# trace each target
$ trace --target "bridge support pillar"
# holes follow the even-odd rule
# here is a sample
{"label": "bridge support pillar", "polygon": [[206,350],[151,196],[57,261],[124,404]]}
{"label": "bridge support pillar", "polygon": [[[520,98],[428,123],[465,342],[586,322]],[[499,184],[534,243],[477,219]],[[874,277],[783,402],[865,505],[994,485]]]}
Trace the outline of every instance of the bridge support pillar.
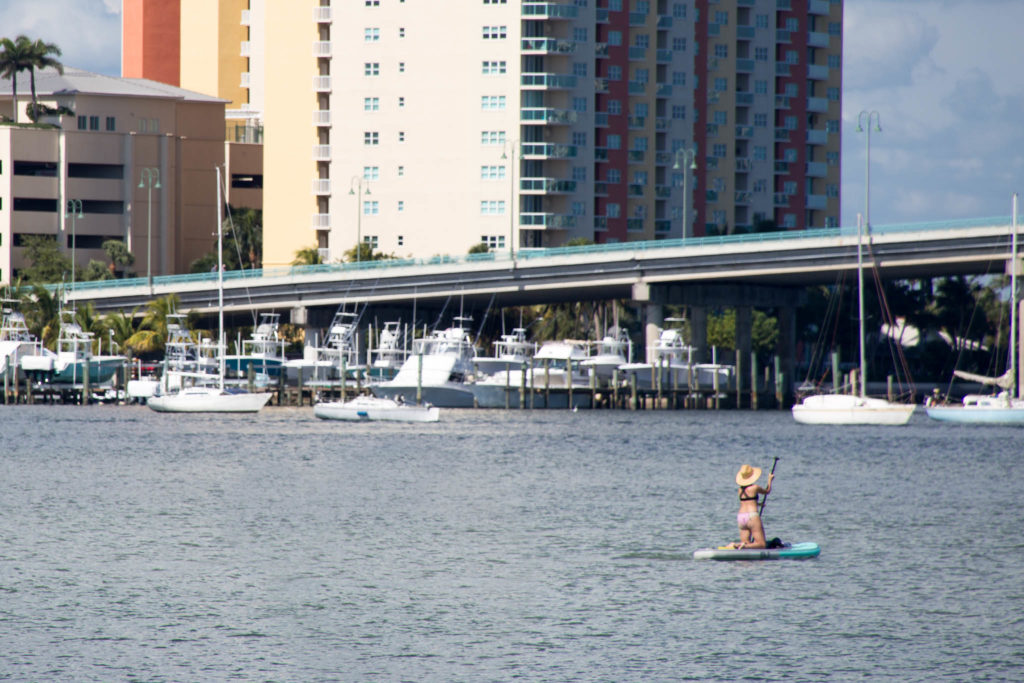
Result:
{"label": "bridge support pillar", "polygon": [[737,357],[742,359],[743,364],[748,363],[752,349],[752,315],[753,309],[748,306],[737,306],[735,309],[735,331],[736,349]]}
{"label": "bridge support pillar", "polygon": [[653,362],[651,355],[651,348],[657,343],[660,333],[660,329],[664,323],[664,319],[663,306],[659,303],[650,302],[645,305],[645,361],[649,363]]}
{"label": "bridge support pillar", "polygon": [[783,376],[782,393],[784,407],[790,406],[794,395],[793,389],[794,385],[796,333],[796,309],[792,306],[780,306],[778,310],[779,335],[776,348],[776,352],[780,358]]}
{"label": "bridge support pillar", "polygon": [[707,308],[703,306],[691,306],[689,315],[691,336],[690,343],[694,348],[693,361],[697,363],[709,362],[710,355],[708,347],[707,336]]}

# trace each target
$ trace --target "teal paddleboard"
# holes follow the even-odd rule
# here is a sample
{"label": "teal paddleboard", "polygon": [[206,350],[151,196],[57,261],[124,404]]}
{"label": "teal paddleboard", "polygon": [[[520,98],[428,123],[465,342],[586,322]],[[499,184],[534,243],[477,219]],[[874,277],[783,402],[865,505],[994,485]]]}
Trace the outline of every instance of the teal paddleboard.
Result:
{"label": "teal paddleboard", "polygon": [[803,559],[815,557],[820,554],[820,548],[817,543],[809,542],[787,544],[779,548],[761,549],[741,549],[711,548],[696,550],[693,555],[694,559],[731,560],[769,560],[792,559]]}

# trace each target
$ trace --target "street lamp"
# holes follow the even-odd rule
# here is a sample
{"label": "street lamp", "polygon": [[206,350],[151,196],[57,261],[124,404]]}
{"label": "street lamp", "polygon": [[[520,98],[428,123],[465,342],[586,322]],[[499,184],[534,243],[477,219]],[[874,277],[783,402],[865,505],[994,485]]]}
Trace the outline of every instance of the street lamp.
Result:
{"label": "street lamp", "polygon": [[75,278],[75,268],[76,264],[75,255],[76,243],[75,228],[77,218],[84,218],[84,214],[82,208],[82,201],[77,199],[67,200],[66,209],[71,216],[71,290],[74,290]]}
{"label": "street lamp", "polygon": [[148,206],[147,211],[148,216],[147,223],[147,279],[151,294],[153,287],[152,270],[151,266],[152,258],[152,249],[151,245],[152,233],[152,202],[151,197],[153,188],[161,189],[159,169],[151,167],[145,167],[141,169],[140,180],[138,188],[147,187],[147,202]]}
{"label": "street lamp", "polygon": [[510,178],[510,199],[509,203],[510,221],[509,248],[510,258],[515,263],[515,237],[514,228],[518,208],[515,198],[516,149],[519,141],[513,139],[510,143],[506,143],[507,147],[503,147],[502,160],[510,160],[509,170]]}
{"label": "street lamp", "polygon": [[[693,146],[689,148],[681,148],[676,150],[673,169],[678,170],[682,167],[684,174],[684,178],[682,236],[685,238],[692,236],[689,232],[689,224],[688,205],[690,192],[689,175],[689,170],[697,170],[696,159],[696,150]],[[682,166],[680,166],[680,157],[682,157]]]}
{"label": "street lamp", "polygon": [[363,211],[362,200],[362,196],[371,194],[368,185],[364,191],[363,186],[364,178],[360,176],[353,176],[350,183],[350,188],[349,195],[357,195],[357,238],[356,251],[357,263],[361,262],[361,216]]}
{"label": "street lamp", "polygon": [[865,232],[869,232],[870,226],[870,153],[871,125],[874,120],[875,132],[881,132],[879,112],[862,110],[858,116],[858,123],[857,132],[866,132],[866,156],[865,167],[866,171],[865,182],[865,205],[864,216]]}

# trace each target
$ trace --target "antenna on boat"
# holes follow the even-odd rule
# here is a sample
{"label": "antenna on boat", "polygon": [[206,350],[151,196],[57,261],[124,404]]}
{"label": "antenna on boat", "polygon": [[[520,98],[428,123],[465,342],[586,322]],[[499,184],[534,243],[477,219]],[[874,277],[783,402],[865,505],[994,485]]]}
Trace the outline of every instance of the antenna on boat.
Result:
{"label": "antenna on boat", "polygon": [[1020,343],[1017,337],[1018,312],[1017,291],[1017,272],[1018,268],[1017,253],[1017,229],[1018,195],[1014,192],[1012,200],[1012,225],[1011,248],[1011,299],[1010,322],[1010,340],[1009,345],[1011,369],[1011,376],[1013,383],[1013,389],[1010,395],[1019,398],[1024,397],[1021,392],[1022,384],[1018,375],[1019,369],[1018,362],[1020,350]]}

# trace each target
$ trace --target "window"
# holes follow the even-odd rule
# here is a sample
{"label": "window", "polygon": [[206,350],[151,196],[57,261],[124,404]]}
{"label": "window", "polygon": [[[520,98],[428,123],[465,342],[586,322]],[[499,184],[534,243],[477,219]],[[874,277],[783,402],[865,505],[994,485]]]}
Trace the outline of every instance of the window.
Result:
{"label": "window", "polygon": [[505,240],[504,236],[481,235],[480,241],[486,245],[490,250],[499,249],[503,249],[505,246]]}
{"label": "window", "polygon": [[582,182],[586,181],[587,175],[587,171],[586,167],[579,166],[577,167],[573,167],[572,172],[572,179],[578,182]]}
{"label": "window", "polygon": [[379,62],[369,62],[364,64],[364,75],[369,76],[375,76],[379,75]]}
{"label": "window", "polygon": [[635,80],[636,82],[645,84],[649,82],[650,79],[649,74],[649,69],[643,68],[638,68],[635,72]]}
{"label": "window", "polygon": [[584,62],[573,62],[573,74],[578,77],[586,77],[588,69],[587,68],[587,64]]}
{"label": "window", "polygon": [[400,73],[404,73],[405,71],[405,63],[403,62],[399,62],[399,71]]}
{"label": "window", "polygon": [[404,96],[400,96],[398,99],[398,107],[400,108],[404,108],[405,104],[405,100]]}
{"label": "window", "polygon": [[373,180],[379,180],[379,166],[363,166],[363,179],[368,181]]}
{"label": "window", "polygon": [[107,116],[105,122],[106,126],[106,130],[111,132],[115,131],[116,127],[116,122],[115,117]]}
{"label": "window", "polygon": [[767,158],[767,148],[764,146],[754,146],[753,151],[753,156],[756,161],[765,161]]}
{"label": "window", "polygon": [[578,146],[586,146],[587,142],[587,133],[580,131],[574,131],[572,134],[572,144]]}
{"label": "window", "polygon": [[787,162],[797,162],[797,150],[793,148],[788,148],[783,151],[783,159]]}
{"label": "window", "polygon": [[400,27],[399,30],[399,38],[404,38],[405,36],[405,29],[404,27]]}
{"label": "window", "polygon": [[841,65],[841,59],[840,55],[828,55],[828,67],[838,69]]}
{"label": "window", "polygon": [[486,5],[491,5],[506,4],[508,0],[483,0],[483,4]]}
{"label": "window", "polygon": [[616,134],[609,134],[607,137],[607,143],[606,145],[608,149],[616,149],[616,150],[621,148],[621,136]]}
{"label": "window", "polygon": [[[727,112],[719,110],[713,113],[713,120],[715,124],[720,125],[725,125],[728,123],[727,116]],[[756,120],[756,114],[755,117]]]}
{"label": "window", "polygon": [[795,83],[787,83],[785,87],[785,92],[786,96],[791,97],[797,97],[799,93],[799,86]]}
{"label": "window", "polygon": [[364,111],[379,111],[379,97],[364,97]]}
{"label": "window", "polygon": [[613,30],[608,32],[608,44],[612,46],[622,46],[622,31]]}
{"label": "window", "polygon": [[677,71],[672,73],[672,84],[679,86],[686,86],[686,73],[681,71]]}
{"label": "window", "polygon": [[380,35],[380,28],[364,28],[364,42],[374,42],[379,41]]}
{"label": "window", "polygon": [[753,192],[758,193],[763,193],[767,192],[767,183],[766,179],[756,179],[753,185]]}
{"label": "window", "polygon": [[506,95],[501,95],[499,96],[481,96],[481,106],[482,110],[504,110],[506,107]]}
{"label": "window", "polygon": [[718,92],[723,92],[727,90],[727,79],[723,77],[716,77],[714,80],[714,90]]}
{"label": "window", "polygon": [[375,200],[363,200],[363,215],[379,215],[379,201]]}
{"label": "window", "polygon": [[505,212],[505,206],[506,204],[504,200],[482,200],[480,203],[480,207],[481,215],[503,215]]}
{"label": "window", "polygon": [[648,173],[645,171],[635,171],[633,178],[633,184],[642,185],[648,185]]}
{"label": "window", "polygon": [[507,35],[507,26],[482,26],[482,35],[483,39],[488,40],[505,39]]}
{"label": "window", "polygon": [[754,126],[759,127],[767,127],[767,113],[754,113]]}
{"label": "window", "polygon": [[606,216],[610,218],[616,218],[620,217],[621,213],[621,209],[620,204],[616,203],[609,203],[606,207]]}
{"label": "window", "polygon": [[724,44],[714,44],[714,56],[717,58],[728,58],[728,46]]}
{"label": "window", "polygon": [[687,5],[680,3],[675,3],[672,7],[672,16],[675,18],[682,19],[686,18],[687,12]]}
{"label": "window", "polygon": [[839,101],[840,97],[840,89],[835,87],[831,87],[827,89],[827,96],[828,100],[833,101]]}
{"label": "window", "polygon": [[685,120],[686,116],[686,107],[683,105],[673,105],[671,109],[671,115],[672,119],[677,120]]}
{"label": "window", "polygon": [[397,169],[397,176],[399,177],[403,177],[404,175],[404,166],[398,166]]}
{"label": "window", "polygon": [[505,74],[507,70],[505,60],[498,61],[482,61],[482,73],[486,75]]}
{"label": "window", "polygon": [[827,132],[832,133],[839,133],[839,120],[830,120],[826,122],[826,128]]}
{"label": "window", "polygon": [[841,30],[841,24],[837,22],[830,22],[828,25],[828,31],[829,35],[841,35],[842,31]]}
{"label": "window", "polygon": [[784,121],[784,128],[787,130],[797,130],[797,116],[785,116]]}
{"label": "window", "polygon": [[796,215],[791,213],[787,213],[783,215],[783,227],[788,228],[796,228]]}
{"label": "window", "polygon": [[768,90],[768,84],[766,80],[755,80],[754,85],[754,90],[756,94],[767,94]]}
{"label": "window", "polygon": [[621,171],[618,169],[612,168],[607,171],[606,176],[607,182],[613,184],[617,184],[621,182]]}
{"label": "window", "polygon": [[482,131],[481,136],[481,144],[486,145],[503,145],[506,141],[506,135],[505,131]]}
{"label": "window", "polygon": [[573,40],[576,42],[587,42],[588,38],[587,28],[577,27],[573,31]]}
{"label": "window", "polygon": [[638,34],[634,36],[633,42],[635,47],[647,49],[650,45],[650,36],[647,34]]}
{"label": "window", "polygon": [[620,115],[622,112],[622,108],[620,100],[609,100],[608,105],[608,113],[611,115]]}
{"label": "window", "polygon": [[397,245],[400,246],[404,246],[404,236],[398,234],[397,239]]}
{"label": "window", "polygon": [[404,142],[405,140],[405,135],[404,131],[399,131],[398,136],[398,141],[400,142]]}
{"label": "window", "polygon": [[677,37],[672,39],[672,47],[673,51],[682,52],[686,52],[687,43],[686,38]]}
{"label": "window", "polygon": [[573,111],[578,112],[587,112],[587,99],[584,97],[572,97],[572,105]]}
{"label": "window", "polygon": [[481,166],[481,180],[502,180],[506,178],[506,167],[502,165],[485,166]]}
{"label": "window", "polygon": [[399,212],[403,212],[404,210],[404,201],[400,199],[397,203],[397,211]]}
{"label": "window", "polygon": [[713,145],[712,153],[713,157],[722,158],[726,157],[727,153],[727,148],[725,144],[718,143]]}
{"label": "window", "polygon": [[365,0],[365,6],[370,7],[374,7],[379,6],[379,4],[380,0]]}
{"label": "window", "polygon": [[787,64],[793,65],[799,63],[799,52],[795,50],[787,50],[785,56],[785,60]]}
{"label": "window", "polygon": [[608,71],[608,76],[609,80],[618,81],[622,79],[622,70],[621,66],[617,65],[610,65]]}
{"label": "window", "polygon": [[[77,126],[78,130],[87,130],[87,117],[83,115],[79,115],[77,118]],[[145,119],[140,119],[140,128],[141,132],[145,132]]]}
{"label": "window", "polygon": [[767,29],[769,26],[769,18],[767,14],[758,14],[755,19],[756,27],[758,28]]}
{"label": "window", "polygon": [[755,47],[755,61],[768,61],[768,47]]}
{"label": "window", "polygon": [[100,128],[99,121],[99,116],[89,116],[89,129],[97,132]]}
{"label": "window", "polygon": [[364,132],[364,145],[374,146],[379,144],[379,133],[375,131],[373,132]]}
{"label": "window", "polygon": [[572,214],[575,216],[582,216],[586,214],[585,203],[580,201],[573,201],[572,204]]}
{"label": "window", "polygon": [[714,14],[714,23],[721,25],[728,25],[728,12],[724,11],[715,11]]}
{"label": "window", "polygon": [[839,153],[833,151],[826,153],[826,161],[828,166],[839,166]]}
{"label": "window", "polygon": [[788,31],[792,32],[796,32],[800,30],[800,23],[798,17],[790,17],[786,19],[785,27]]}

